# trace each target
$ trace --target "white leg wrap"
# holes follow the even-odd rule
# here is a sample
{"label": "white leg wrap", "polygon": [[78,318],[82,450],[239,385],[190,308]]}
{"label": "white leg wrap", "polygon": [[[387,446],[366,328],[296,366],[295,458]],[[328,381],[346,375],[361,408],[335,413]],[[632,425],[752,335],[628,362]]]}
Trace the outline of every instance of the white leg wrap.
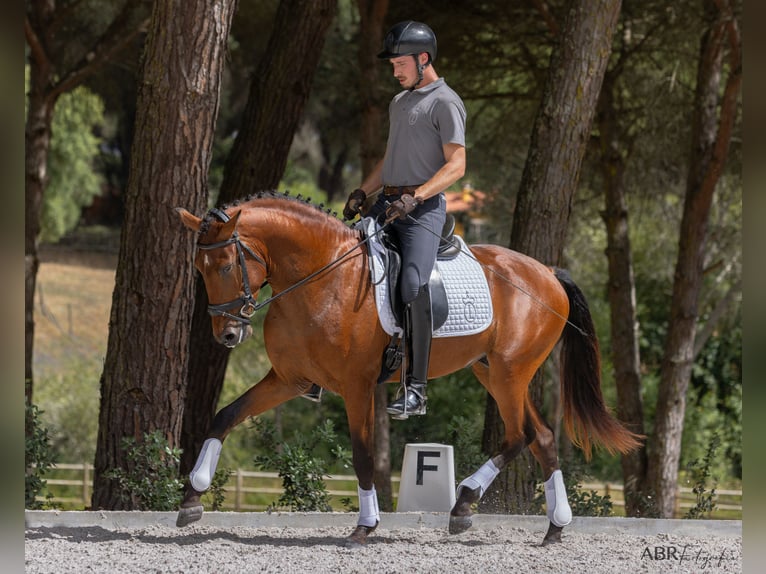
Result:
{"label": "white leg wrap", "polygon": [[547,510],[547,515],[551,523],[558,527],[562,527],[568,525],[572,519],[572,512],[568,502],[566,491],[561,470],[556,470],[544,484]]}
{"label": "white leg wrap", "polygon": [[500,471],[490,459],[472,475],[461,482],[458,486],[456,494],[459,498],[461,488],[464,487],[474,491],[477,487],[480,488],[480,498],[481,498]]}
{"label": "white leg wrap", "polygon": [[197,492],[203,492],[209,488],[213,478],[221,451],[222,445],[221,441],[215,438],[209,438],[204,442],[196,463],[194,468],[189,476],[191,485]]}
{"label": "white leg wrap", "polygon": [[377,493],[374,487],[370,490],[364,490],[358,486],[359,505],[360,509],[358,522],[358,526],[375,527],[380,521]]}

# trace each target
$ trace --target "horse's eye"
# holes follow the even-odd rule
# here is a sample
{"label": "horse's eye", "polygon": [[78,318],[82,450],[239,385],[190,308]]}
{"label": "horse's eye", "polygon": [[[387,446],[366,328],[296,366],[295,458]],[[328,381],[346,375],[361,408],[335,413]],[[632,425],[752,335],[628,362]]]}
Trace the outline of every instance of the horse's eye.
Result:
{"label": "horse's eye", "polygon": [[229,263],[221,268],[220,273],[223,275],[225,275],[230,274],[233,268],[233,264]]}

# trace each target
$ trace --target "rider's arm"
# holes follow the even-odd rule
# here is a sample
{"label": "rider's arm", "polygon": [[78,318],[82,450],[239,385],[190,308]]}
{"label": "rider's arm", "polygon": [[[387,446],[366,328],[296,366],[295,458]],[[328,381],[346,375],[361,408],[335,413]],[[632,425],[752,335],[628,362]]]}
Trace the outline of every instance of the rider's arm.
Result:
{"label": "rider's arm", "polygon": [[446,163],[426,182],[415,191],[415,197],[425,200],[443,191],[465,175],[466,158],[465,147],[459,144],[453,143],[448,143],[443,145],[443,150]]}

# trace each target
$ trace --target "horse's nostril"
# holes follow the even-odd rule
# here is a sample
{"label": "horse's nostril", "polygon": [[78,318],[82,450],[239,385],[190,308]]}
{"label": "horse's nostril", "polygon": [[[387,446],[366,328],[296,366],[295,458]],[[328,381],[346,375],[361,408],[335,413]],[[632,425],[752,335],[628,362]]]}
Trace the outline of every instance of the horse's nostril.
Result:
{"label": "horse's nostril", "polygon": [[223,333],[221,338],[224,345],[229,346],[234,346],[237,342],[237,335],[232,331],[230,330]]}

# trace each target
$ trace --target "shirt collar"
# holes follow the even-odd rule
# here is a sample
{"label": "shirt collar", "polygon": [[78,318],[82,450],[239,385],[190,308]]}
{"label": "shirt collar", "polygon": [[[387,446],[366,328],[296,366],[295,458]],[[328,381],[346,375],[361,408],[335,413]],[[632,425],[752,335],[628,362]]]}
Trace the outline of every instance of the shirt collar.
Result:
{"label": "shirt collar", "polygon": [[436,89],[441,86],[445,83],[444,78],[440,77],[426,86],[421,88],[416,88],[413,92],[418,93],[425,94]]}

